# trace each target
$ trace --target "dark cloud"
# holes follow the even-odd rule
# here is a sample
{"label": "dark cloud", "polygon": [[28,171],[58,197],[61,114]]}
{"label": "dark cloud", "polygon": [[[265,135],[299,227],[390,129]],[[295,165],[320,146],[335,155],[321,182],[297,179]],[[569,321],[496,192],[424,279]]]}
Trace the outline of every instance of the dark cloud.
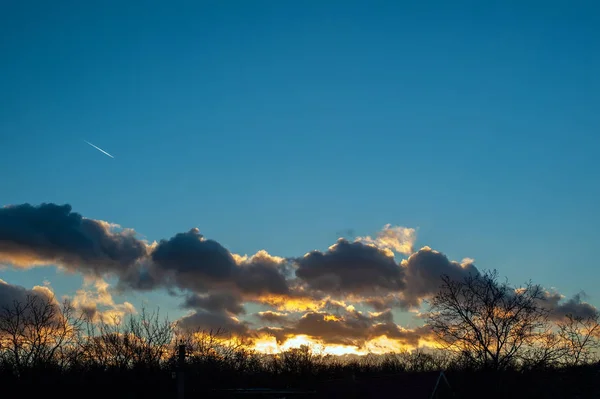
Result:
{"label": "dark cloud", "polygon": [[244,314],[245,310],[243,306],[243,299],[239,296],[226,292],[219,292],[203,295],[193,294],[186,297],[182,307],[196,309],[203,309],[212,312],[228,312],[235,315]]}
{"label": "dark cloud", "polygon": [[394,323],[384,323],[373,326],[370,334],[375,337],[381,336],[385,336],[390,339],[394,339],[399,341],[406,345],[417,346],[419,345],[419,341],[423,339],[432,339],[433,335],[432,331],[428,325],[418,327],[414,329],[405,329]]}
{"label": "dark cloud", "polygon": [[264,311],[256,314],[255,317],[264,322],[280,324],[286,324],[289,320],[289,316],[287,313],[283,313],[271,311]]}
{"label": "dark cloud", "polygon": [[259,330],[260,333],[274,336],[279,343],[285,342],[288,338],[298,335],[305,335],[328,344],[350,345],[362,348],[367,341],[383,336],[407,344],[414,344],[429,334],[429,330],[421,328],[413,330],[403,329],[394,323],[393,316],[390,311],[366,315],[353,309],[346,309],[343,314],[335,314],[324,312],[308,312],[298,319],[282,327],[266,327]]}
{"label": "dark cloud", "polygon": [[[21,313],[20,316],[22,323],[32,323],[40,320],[40,310],[47,316],[55,317],[58,322],[61,318],[62,314],[62,309],[54,294],[50,288],[43,286],[34,286],[31,290],[18,285],[9,284],[0,278],[0,312],[14,312],[18,307]],[[44,313],[47,309],[51,313]],[[34,308],[39,312],[33,312]],[[49,304],[51,308],[46,308]]]}
{"label": "dark cloud", "polygon": [[369,329],[373,323],[368,317],[352,315],[347,315],[342,318],[326,313],[309,312],[302,316],[292,329],[294,335],[300,334],[304,334],[314,338],[321,339],[326,343],[351,345],[360,346],[366,341]]}
{"label": "dark cloud", "polygon": [[178,327],[187,332],[204,331],[215,331],[220,330],[232,335],[243,337],[247,337],[251,335],[250,331],[249,324],[241,321],[224,313],[219,313],[200,311],[198,311],[190,315],[186,316],[178,320]]}
{"label": "dark cloud", "polygon": [[321,340],[325,343],[358,346],[362,346],[366,340],[368,335],[368,331],[372,324],[368,319],[358,318],[340,318],[332,314],[321,312],[308,312],[294,322],[281,328],[266,327],[258,331],[275,337],[279,344],[284,342],[289,338],[299,335],[305,335],[315,339]]}
{"label": "dark cloud", "polygon": [[38,206],[25,204],[0,208],[0,263],[8,263],[24,267],[39,264],[60,264],[72,270],[98,273],[111,272],[119,273],[129,267],[146,254],[146,245],[135,237],[134,232],[130,230],[114,231],[108,223],[84,218],[80,214],[73,212],[70,205],[43,204]]}
{"label": "dark cloud", "polygon": [[374,310],[379,312],[391,309],[397,307],[401,307],[405,306],[405,302],[396,295],[389,295],[381,297],[366,298],[364,301],[365,304],[373,308]]}
{"label": "dark cloud", "polygon": [[[121,293],[128,290],[143,291],[151,291],[163,287],[171,290],[177,285],[167,281],[167,275],[157,268],[153,266],[151,260],[146,258],[120,273],[117,289]],[[172,294],[177,295],[174,290]]]}
{"label": "dark cloud", "polygon": [[214,290],[227,291],[251,299],[256,296],[266,294],[284,295],[289,293],[285,266],[277,259],[262,251],[249,259],[241,259],[238,263],[232,254],[216,241],[203,238],[198,229],[193,229],[185,233],[180,233],[168,240],[161,240],[151,253],[151,262],[141,263],[124,278],[129,287],[139,289],[151,289],[161,287],[175,287],[197,293],[206,293]]}
{"label": "dark cloud", "polygon": [[314,251],[295,261],[297,265],[296,276],[305,282],[312,289],[334,294],[355,294],[374,295],[391,291],[401,291],[404,287],[403,271],[388,252],[379,249],[375,247],[358,242],[351,243],[344,239],[340,239],[326,252]]}
{"label": "dark cloud", "polygon": [[549,318],[554,321],[560,321],[565,319],[567,315],[586,318],[592,318],[598,316],[598,309],[588,303],[582,301],[582,294],[577,294],[565,301],[563,296],[557,292],[550,292],[546,291],[544,294],[544,299],[541,305],[550,311]]}
{"label": "dark cloud", "polygon": [[45,301],[50,300],[54,301],[54,296],[51,290],[47,287],[37,286],[32,289],[28,289],[18,285],[12,285],[1,279],[0,280],[0,308],[12,307],[15,304],[19,304],[24,305],[26,302],[28,297],[36,297]]}
{"label": "dark cloud", "polygon": [[152,259],[159,268],[167,272],[174,272],[178,279],[181,287],[188,284],[196,285],[198,280],[202,282],[207,281],[229,281],[236,270],[236,263],[231,253],[217,242],[212,240],[206,239],[200,234],[198,229],[194,228],[185,233],[179,233],[168,240],[161,240],[152,253]]}
{"label": "dark cloud", "polygon": [[473,265],[472,261],[468,261],[461,263],[449,260],[443,253],[433,250],[428,247],[424,247],[410,256],[407,260],[403,260],[401,264],[405,273],[406,288],[403,292],[403,302],[408,306],[419,306],[422,299],[432,295],[438,292],[442,283],[441,276],[446,275],[454,280],[461,281],[470,274],[474,275],[479,274],[478,269]]}
{"label": "dark cloud", "polygon": [[248,260],[242,262],[236,270],[235,279],[237,285],[243,293],[259,295],[264,294],[287,295],[290,291],[286,277],[288,273],[286,262],[280,261],[276,258],[272,257],[264,251],[261,251]]}

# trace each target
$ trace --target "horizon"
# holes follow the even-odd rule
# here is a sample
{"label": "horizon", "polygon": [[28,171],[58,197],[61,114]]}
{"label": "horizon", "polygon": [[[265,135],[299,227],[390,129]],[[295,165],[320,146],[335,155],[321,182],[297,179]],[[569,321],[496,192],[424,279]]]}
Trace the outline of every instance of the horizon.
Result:
{"label": "horizon", "polygon": [[361,1],[297,4],[258,0],[254,2],[153,4],[109,2],[5,2],[0,18],[1,49],[5,60],[0,66],[0,181],[0,307],[25,293],[44,292],[71,299],[76,308],[97,322],[155,309],[193,330],[222,328],[240,337],[256,337],[252,347],[265,354],[309,344],[335,355],[378,353],[436,346],[425,320],[429,300],[437,293],[444,273],[460,280],[470,273],[495,270],[515,288],[530,281],[541,286],[552,315],[591,314],[600,306],[600,276],[595,245],[599,240],[600,163],[595,160],[600,147],[600,52],[600,5],[589,1],[485,4],[472,1],[415,3],[382,0],[371,6]]}

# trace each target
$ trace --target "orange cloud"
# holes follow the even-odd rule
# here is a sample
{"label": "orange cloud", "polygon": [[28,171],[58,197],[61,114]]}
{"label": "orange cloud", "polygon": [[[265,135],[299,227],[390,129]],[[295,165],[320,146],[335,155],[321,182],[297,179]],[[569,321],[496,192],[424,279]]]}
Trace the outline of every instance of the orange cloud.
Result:
{"label": "orange cloud", "polygon": [[53,262],[47,260],[41,259],[34,254],[27,253],[26,249],[19,250],[15,245],[14,252],[10,253],[4,253],[0,252],[0,264],[4,267],[8,267],[8,265],[14,266],[25,269],[40,266],[47,266]]}
{"label": "orange cloud", "polygon": [[413,253],[413,247],[416,240],[416,231],[414,228],[410,228],[399,226],[391,226],[391,224],[386,224],[380,232],[373,238],[371,236],[357,237],[356,241],[371,244],[382,250],[387,250],[398,253],[409,255]]}
{"label": "orange cloud", "polygon": [[74,307],[85,314],[91,322],[102,322],[108,324],[113,324],[122,319],[126,314],[132,314],[137,312],[134,305],[126,301],[120,304],[115,302],[109,290],[110,286],[106,281],[101,278],[84,277],[83,287],[77,291],[71,302]]}
{"label": "orange cloud", "polygon": [[290,297],[278,295],[265,295],[257,298],[256,302],[270,306],[279,311],[292,312],[298,312],[315,311],[321,309],[326,304],[327,300],[315,300],[309,297]]}
{"label": "orange cloud", "polygon": [[360,347],[352,345],[331,344],[317,338],[311,337],[307,335],[299,334],[288,338],[282,343],[278,343],[274,336],[262,336],[254,341],[253,349],[260,353],[271,354],[276,354],[305,345],[309,347],[315,354],[328,355],[335,355],[339,356],[353,354],[353,355],[382,354],[414,350],[418,348],[427,347],[433,347],[435,343],[425,340],[420,341],[418,346],[409,345],[399,340],[389,338],[385,336],[381,336],[368,341]]}

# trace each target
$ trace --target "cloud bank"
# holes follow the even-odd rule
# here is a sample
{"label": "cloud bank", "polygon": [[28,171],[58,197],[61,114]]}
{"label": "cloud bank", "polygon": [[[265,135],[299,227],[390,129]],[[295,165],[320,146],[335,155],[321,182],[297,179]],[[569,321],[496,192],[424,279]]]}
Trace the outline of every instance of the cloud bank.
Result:
{"label": "cloud bank", "polygon": [[[103,278],[117,278],[119,289],[139,291],[164,290],[182,297],[181,308],[190,312],[179,321],[181,327],[192,330],[222,328],[240,336],[257,338],[269,335],[281,343],[294,336],[303,335],[323,343],[363,347],[366,342],[383,337],[403,345],[416,345],[428,339],[430,332],[426,327],[403,328],[396,323],[394,312],[418,309],[424,301],[439,289],[442,274],[457,279],[479,272],[472,260],[452,261],[445,255],[426,246],[415,251],[416,229],[387,224],[374,236],[358,237],[352,241],[341,237],[325,251],[316,250],[299,257],[277,257],[262,250],[251,256],[232,253],[218,242],[203,236],[197,227],[153,243],[140,239],[134,230],[103,221],[85,218],[67,205],[45,204],[37,206],[24,204],[0,208],[0,264],[21,269],[55,264],[69,271],[81,273],[86,279],[85,286],[74,296],[74,304],[91,318],[97,320],[134,313],[136,309],[129,303],[115,304]],[[592,312],[594,308],[577,297],[566,301],[559,293],[548,293],[548,303],[556,319],[570,312]],[[23,295],[27,290],[1,281],[0,286],[0,304]]]}

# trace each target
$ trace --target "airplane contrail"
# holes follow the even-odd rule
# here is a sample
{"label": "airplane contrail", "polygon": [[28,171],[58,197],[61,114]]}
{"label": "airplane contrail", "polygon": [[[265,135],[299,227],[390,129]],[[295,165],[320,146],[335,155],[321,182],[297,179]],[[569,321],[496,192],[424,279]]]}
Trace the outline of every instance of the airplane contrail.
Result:
{"label": "airplane contrail", "polygon": [[107,152],[98,147],[91,143],[85,140],[83,141],[87,143],[87,144],[93,147],[106,155],[112,158],[116,158]]}

